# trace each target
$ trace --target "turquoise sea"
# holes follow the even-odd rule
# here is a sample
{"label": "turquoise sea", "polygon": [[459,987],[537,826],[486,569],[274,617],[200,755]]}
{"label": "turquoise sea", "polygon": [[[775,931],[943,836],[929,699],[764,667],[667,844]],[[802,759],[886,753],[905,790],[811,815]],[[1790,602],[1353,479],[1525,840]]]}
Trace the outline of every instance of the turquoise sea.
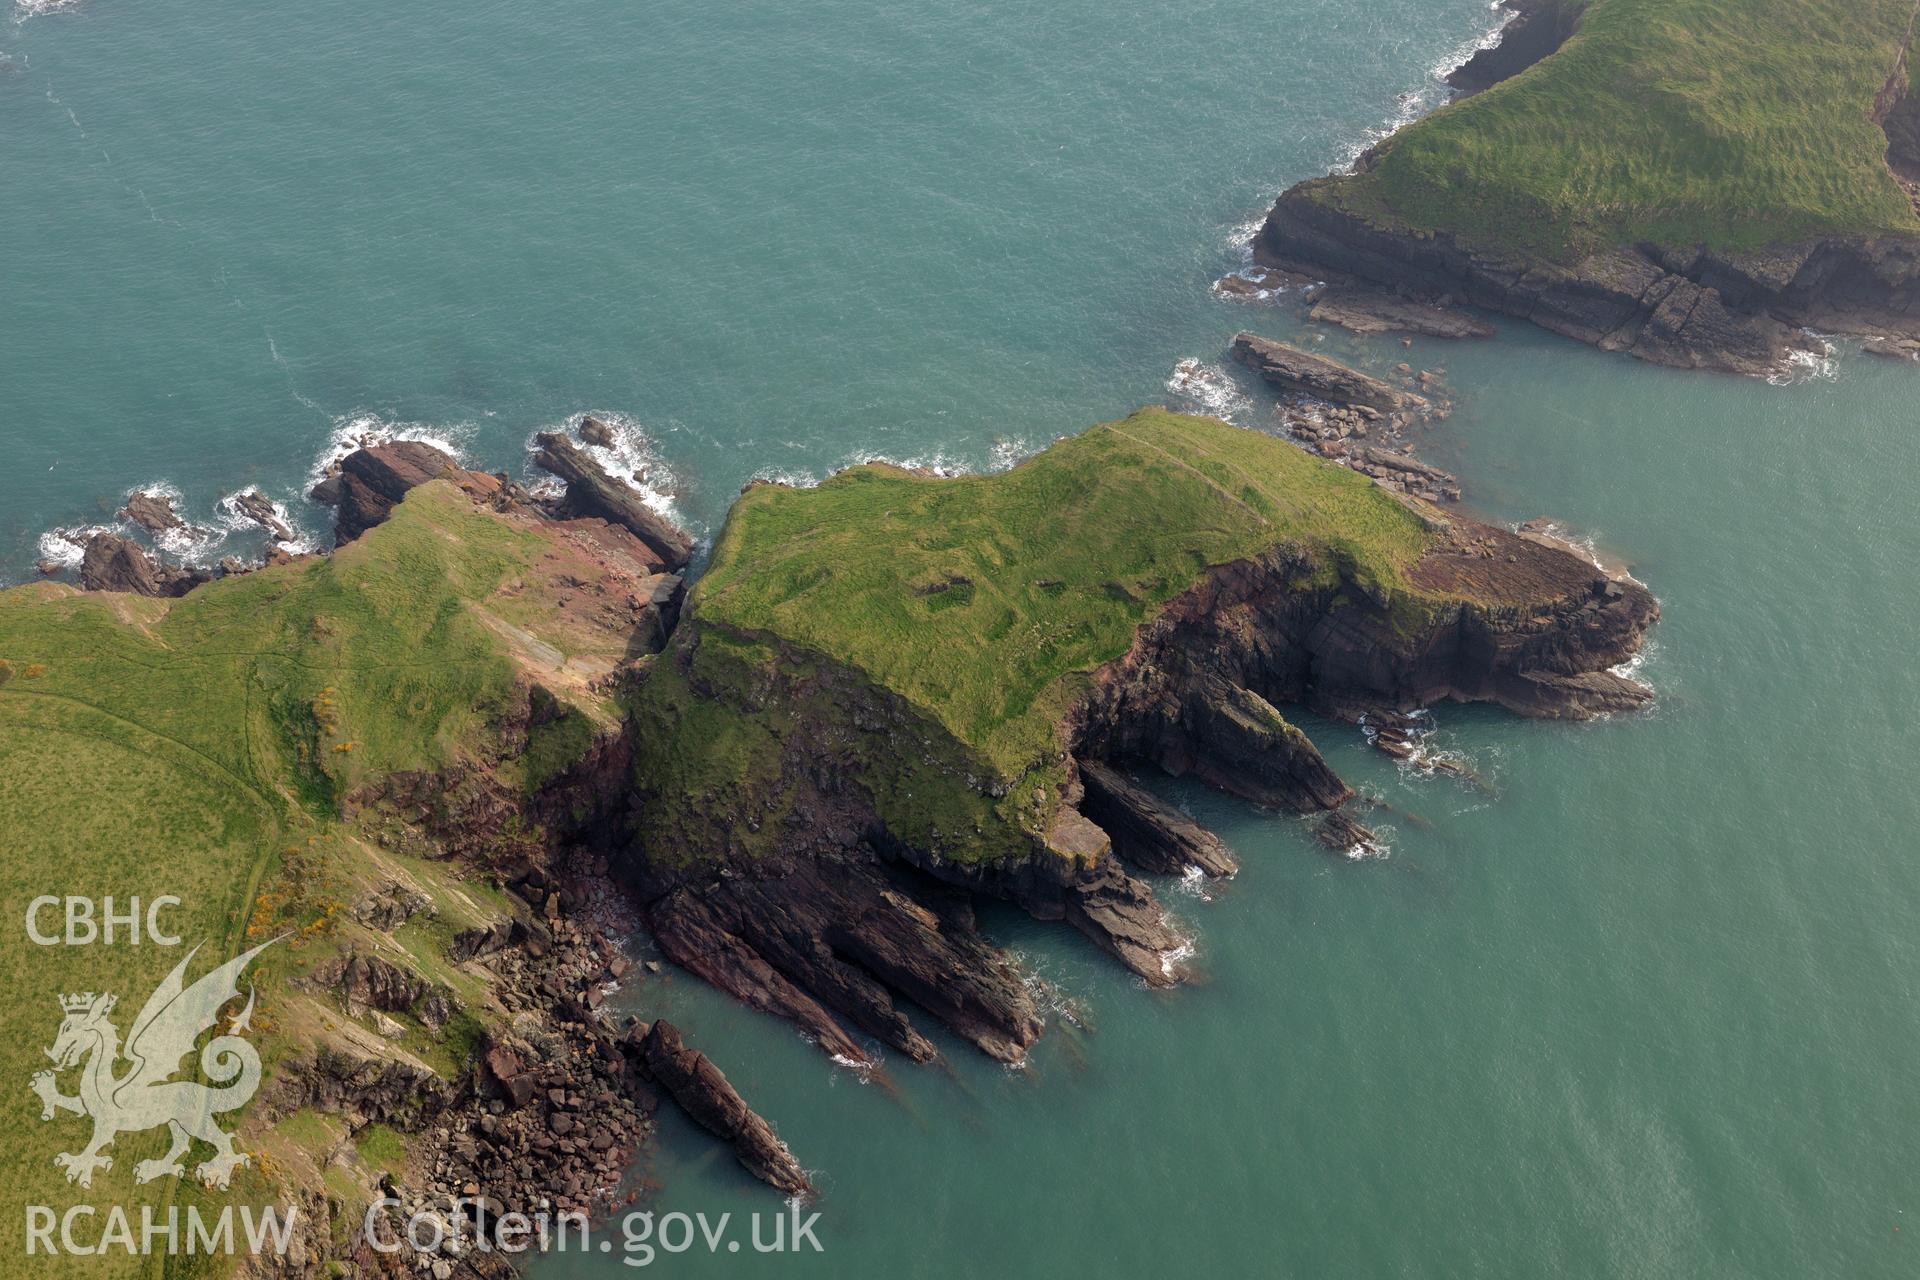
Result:
{"label": "turquoise sea", "polygon": [[[1439,732],[1491,785],[1407,777],[1340,725],[1310,726],[1338,769],[1391,804],[1385,860],[1331,860],[1298,824],[1171,782],[1166,788],[1232,842],[1246,870],[1206,900],[1164,885],[1210,979],[1162,994],[1143,991],[1071,933],[995,910],[989,926],[1082,1010],[1083,1029],[1058,1016],[1028,1070],[1010,1073],[954,1046],[949,1064],[864,1083],[776,1024],[672,973],[627,997],[682,1022],[818,1174],[821,1256],[658,1255],[653,1269],[700,1275],[1899,1277],[1920,1272],[1920,787],[1916,787],[1920,372],[1848,354],[1781,387],[1651,369],[1507,324],[1489,344],[1328,344],[1362,361],[1445,364],[1461,408],[1421,442],[1491,518],[1554,517],[1632,565],[1666,609],[1643,674],[1660,693],[1650,714],[1577,728],[1443,706]],[[452,441],[476,464],[522,470],[527,436],[587,409],[619,416],[651,488],[709,537],[741,483],[759,473],[803,479],[874,454],[973,470],[1005,464],[1057,435],[1160,399],[1179,359],[1215,366],[1237,327],[1292,333],[1292,309],[1212,298],[1274,191],[1346,160],[1379,129],[1441,100],[1435,75],[1495,24],[1484,0],[1193,0],[1186,4],[685,0],[317,0],[304,6],[80,0],[0,16],[0,578],[30,579],[48,529],[108,521],[129,486],[166,482],[207,533],[195,555],[248,549],[215,507],[234,488],[258,484],[317,536],[324,519],[298,499],[316,462],[353,432],[406,430]],[[780,1202],[674,1116],[645,1166],[656,1212],[776,1212]],[[614,1255],[542,1260],[535,1280],[601,1280],[627,1273]],[[1259,427],[1268,403],[1224,372],[1210,406]]]}

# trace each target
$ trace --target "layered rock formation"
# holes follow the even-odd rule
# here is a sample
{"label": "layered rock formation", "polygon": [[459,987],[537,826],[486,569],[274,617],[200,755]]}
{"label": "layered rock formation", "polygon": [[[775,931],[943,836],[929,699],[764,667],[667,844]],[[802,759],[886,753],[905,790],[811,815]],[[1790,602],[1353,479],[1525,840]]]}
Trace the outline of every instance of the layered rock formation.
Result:
{"label": "layered rock formation", "polygon": [[[693,539],[649,508],[634,488],[614,478],[576,443],[560,433],[543,432],[536,436],[535,463],[567,484],[560,514],[569,517],[590,517],[603,519],[627,528],[654,552],[668,571],[684,569],[691,556]],[[591,417],[583,420],[582,432],[604,440],[607,427]]]}
{"label": "layered rock formation", "polygon": [[677,1027],[660,1018],[638,1040],[637,1058],[643,1070],[698,1123],[730,1144],[741,1164],[758,1179],[791,1196],[812,1191],[810,1179],[769,1124],[748,1106],[724,1075],[705,1054],[687,1047]]}
{"label": "layered rock formation", "polygon": [[[918,1061],[938,1052],[902,1002],[910,1001],[982,1053],[1018,1062],[1044,1026],[1028,980],[977,932],[966,896],[983,893],[1075,927],[1150,985],[1177,981],[1183,940],[1124,863],[1152,873],[1232,874],[1237,864],[1218,839],[1126,776],[1131,765],[1159,766],[1284,813],[1332,813],[1322,839],[1344,852],[1372,838],[1341,806],[1354,794],[1280,708],[1291,704],[1347,720],[1449,700],[1493,702],[1527,716],[1583,718],[1642,706],[1648,691],[1608,670],[1632,656],[1659,609],[1639,583],[1607,577],[1569,551],[1423,508],[1416,518],[1375,489],[1381,519],[1414,520],[1416,553],[1390,587],[1335,547],[1276,536],[1256,552],[1190,571],[1188,585],[1148,611],[1126,645],[1078,680],[1049,731],[1056,748],[1018,776],[1004,772],[902,685],[800,637],[820,630],[744,629],[711,582],[640,695],[636,725],[641,824],[624,867],[658,942],[674,960],[754,1007],[792,1019],[826,1051],[851,1062],[873,1061],[862,1035]],[[1252,447],[1270,466],[1311,466],[1286,446],[1215,424],[1146,413],[1112,428],[1129,441],[1169,432],[1165,447],[1210,468],[1209,447]],[[891,590],[938,615],[995,597],[991,580],[949,573],[915,586],[925,571],[901,554]],[[1093,547],[1100,517],[1062,490],[1063,516]],[[953,483],[883,476],[890,508],[916,502],[906,487]],[[836,492],[761,490],[763,502],[837,503]],[[783,538],[843,539],[839,523],[784,525]],[[1009,474],[1045,488],[1049,454]],[[715,554],[722,566],[738,553],[738,515]],[[1022,579],[1021,554],[1003,541],[1001,574]],[[1058,599],[1066,584],[1039,577],[1039,599]],[[871,597],[840,595],[835,609],[861,611]],[[1287,358],[1289,369],[1329,379],[1318,364]],[[1334,483],[1317,470],[1299,484]],[[889,534],[903,550],[917,535]]]}
{"label": "layered rock formation", "polygon": [[123,591],[153,597],[177,597],[212,578],[202,570],[178,567],[157,559],[131,540],[103,530],[92,535],[85,544],[79,572],[80,583],[85,589],[100,591]]}

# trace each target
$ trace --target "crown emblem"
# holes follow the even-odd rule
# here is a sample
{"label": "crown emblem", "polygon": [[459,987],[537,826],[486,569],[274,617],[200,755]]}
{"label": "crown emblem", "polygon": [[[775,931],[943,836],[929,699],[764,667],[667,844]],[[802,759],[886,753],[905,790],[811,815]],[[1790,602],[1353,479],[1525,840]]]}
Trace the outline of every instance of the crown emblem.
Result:
{"label": "crown emblem", "polygon": [[60,1003],[63,1010],[69,1013],[84,1012],[91,1008],[96,998],[95,993],[89,992],[82,994],[71,994],[60,997]]}

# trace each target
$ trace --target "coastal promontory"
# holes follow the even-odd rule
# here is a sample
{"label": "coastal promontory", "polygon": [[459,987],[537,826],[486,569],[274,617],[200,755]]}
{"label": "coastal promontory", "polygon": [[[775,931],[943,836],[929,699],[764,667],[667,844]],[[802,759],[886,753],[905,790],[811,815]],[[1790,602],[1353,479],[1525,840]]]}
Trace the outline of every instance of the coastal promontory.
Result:
{"label": "coastal promontory", "polygon": [[1262,265],[1501,311],[1586,342],[1663,364],[1764,375],[1818,342],[1802,330],[1863,334],[1870,349],[1902,354],[1920,337],[1919,99],[1914,93],[1914,5],[1897,0],[1506,0],[1515,15],[1498,44],[1453,73],[1456,101],[1368,150],[1350,172],[1304,182],[1282,194],[1255,239]]}
{"label": "coastal promontory", "polygon": [[633,707],[637,829],[623,861],[657,940],[674,960],[752,1004],[794,1019],[839,1057],[871,1058],[845,1024],[917,1060],[936,1051],[899,1002],[904,996],[992,1056],[1017,1061],[1042,1028],[1032,995],[1008,958],[985,943],[958,893],[987,894],[1072,925],[1151,985],[1177,981],[1182,944],[1135,870],[1226,869],[1208,835],[1128,782],[1121,771],[1144,767],[1189,776],[1282,813],[1331,814],[1342,846],[1366,830],[1341,811],[1353,795],[1287,709],[1350,720],[1453,700],[1493,702],[1523,715],[1578,718],[1639,707],[1647,690],[1609,670],[1634,653],[1658,609],[1649,592],[1560,546],[1446,514],[1272,436],[1153,408],[1063,440],[1005,473],[947,478],[878,463],[849,469],[808,490],[756,483],[737,501],[673,641],[651,664]]}

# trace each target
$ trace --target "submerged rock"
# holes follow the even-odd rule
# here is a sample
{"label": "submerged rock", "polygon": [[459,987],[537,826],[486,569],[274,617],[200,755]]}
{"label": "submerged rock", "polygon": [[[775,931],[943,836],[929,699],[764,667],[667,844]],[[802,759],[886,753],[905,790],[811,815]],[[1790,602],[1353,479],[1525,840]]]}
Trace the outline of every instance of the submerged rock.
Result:
{"label": "submerged rock", "polygon": [[1366,335],[1400,332],[1448,339],[1487,338],[1496,333],[1493,326],[1458,308],[1400,297],[1384,292],[1344,287],[1321,296],[1308,313],[1311,320],[1337,325],[1357,334]]}

